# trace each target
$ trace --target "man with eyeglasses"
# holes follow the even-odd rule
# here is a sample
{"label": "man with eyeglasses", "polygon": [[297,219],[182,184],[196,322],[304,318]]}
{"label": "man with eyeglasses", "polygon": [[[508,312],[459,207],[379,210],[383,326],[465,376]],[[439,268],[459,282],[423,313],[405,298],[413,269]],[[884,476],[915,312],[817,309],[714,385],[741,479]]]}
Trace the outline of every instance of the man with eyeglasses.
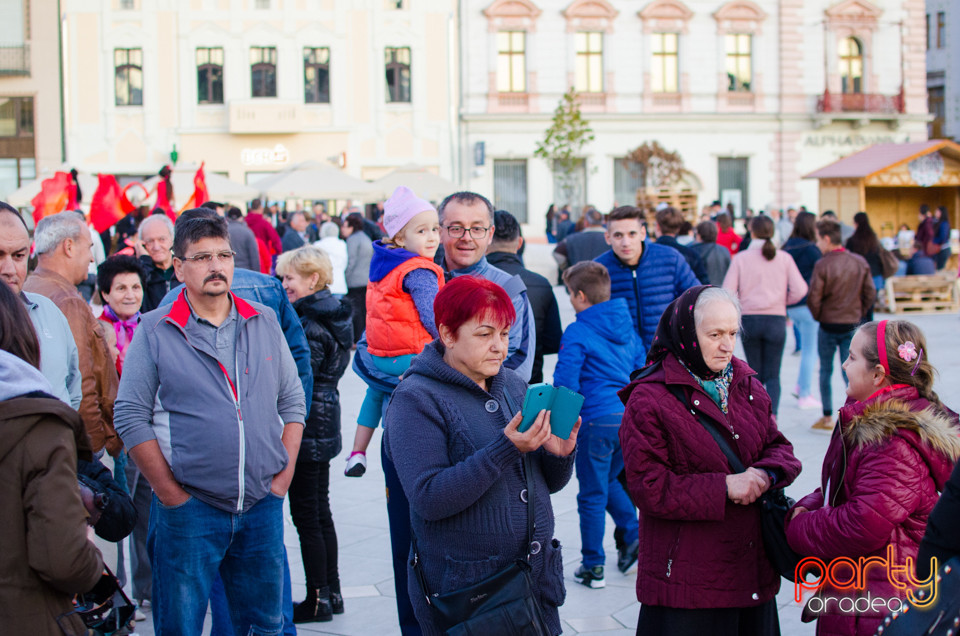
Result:
{"label": "man with eyeglasses", "polygon": [[526,287],[519,275],[511,275],[490,264],[485,255],[494,235],[494,210],[490,201],[481,195],[470,192],[457,192],[446,197],[438,208],[441,227],[442,255],[438,250],[438,262],[450,276],[473,275],[488,279],[504,288],[510,296],[516,311],[516,320],[510,329],[508,355],[503,366],[515,370],[525,381],[530,381],[533,369],[536,340],[535,322]]}
{"label": "man with eyeglasses", "polygon": [[173,248],[175,272],[184,285],[174,304],[145,314],[128,350],[116,406],[115,423],[137,465],[154,490],[149,537],[152,548],[154,629],[159,634],[200,634],[213,581],[218,572],[222,577],[237,633],[280,633],[284,571],[282,502],[292,478],[306,414],[305,397],[296,366],[275,315],[263,305],[242,300],[231,292],[234,254],[229,243],[229,230],[223,218],[204,216],[179,222]]}
{"label": "man with eyeglasses", "polygon": [[143,220],[137,230],[138,238],[137,250],[144,273],[144,293],[141,309],[142,314],[156,309],[164,295],[175,285],[172,248],[175,234],[173,224],[165,214],[154,214]]}

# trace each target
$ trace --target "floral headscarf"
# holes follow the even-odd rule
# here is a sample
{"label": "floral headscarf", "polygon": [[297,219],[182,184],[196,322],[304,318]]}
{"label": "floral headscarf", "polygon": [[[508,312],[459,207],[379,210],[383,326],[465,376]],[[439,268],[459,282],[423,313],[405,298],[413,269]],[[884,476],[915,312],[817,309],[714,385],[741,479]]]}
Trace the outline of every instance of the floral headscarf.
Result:
{"label": "floral headscarf", "polygon": [[647,356],[647,367],[665,359],[668,353],[673,353],[690,372],[699,380],[713,381],[720,375],[709,368],[704,359],[697,339],[694,311],[698,296],[711,286],[697,286],[687,290],[671,303],[661,316],[654,339]]}

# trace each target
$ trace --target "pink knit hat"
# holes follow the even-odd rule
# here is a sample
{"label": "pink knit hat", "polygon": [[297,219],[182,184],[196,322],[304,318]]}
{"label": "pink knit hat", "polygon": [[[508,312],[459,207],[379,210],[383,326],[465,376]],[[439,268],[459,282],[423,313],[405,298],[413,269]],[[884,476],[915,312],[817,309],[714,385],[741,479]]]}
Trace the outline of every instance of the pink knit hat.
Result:
{"label": "pink knit hat", "polygon": [[433,205],[417,196],[412,190],[404,186],[398,186],[384,205],[384,212],[383,222],[388,235],[392,238],[397,235],[411,219],[418,214],[430,210],[436,211]]}

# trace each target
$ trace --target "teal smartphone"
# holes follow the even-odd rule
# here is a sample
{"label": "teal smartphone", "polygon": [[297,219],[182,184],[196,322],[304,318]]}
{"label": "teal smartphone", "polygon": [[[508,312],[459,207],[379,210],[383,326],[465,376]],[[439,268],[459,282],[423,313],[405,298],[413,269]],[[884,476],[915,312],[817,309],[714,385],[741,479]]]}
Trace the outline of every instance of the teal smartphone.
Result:
{"label": "teal smartphone", "polygon": [[578,419],[585,398],[584,396],[565,387],[557,387],[555,396],[551,410],[551,432],[561,439],[568,439]]}
{"label": "teal smartphone", "polygon": [[522,409],[523,417],[518,432],[524,432],[530,428],[541,410],[547,410],[551,412],[551,432],[561,439],[568,439],[577,420],[585,397],[565,387],[554,387],[546,382],[528,386]]}
{"label": "teal smartphone", "polygon": [[523,418],[517,430],[522,433],[527,431],[533,423],[541,410],[550,410],[556,390],[552,385],[545,383],[537,383],[529,386],[524,399],[522,410]]}

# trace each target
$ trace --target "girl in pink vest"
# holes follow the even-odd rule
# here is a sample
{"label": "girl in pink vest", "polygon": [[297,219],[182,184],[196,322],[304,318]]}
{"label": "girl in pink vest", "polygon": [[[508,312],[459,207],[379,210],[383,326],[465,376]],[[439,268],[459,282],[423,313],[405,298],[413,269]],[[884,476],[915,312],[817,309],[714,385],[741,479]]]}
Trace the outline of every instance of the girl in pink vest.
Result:
{"label": "girl in pink vest", "polygon": [[[439,245],[439,218],[436,209],[405,186],[398,186],[384,206],[383,223],[390,238],[375,242],[366,299],[367,311],[366,335],[368,348],[376,366],[381,372],[399,377],[408,369],[414,356],[420,353],[426,344],[438,337],[433,310],[435,296],[444,282],[443,269],[432,261]],[[359,414],[353,449],[347,460],[345,475],[353,477],[361,477],[366,469],[366,450],[381,418],[383,401],[389,395],[376,387],[369,386]]]}

